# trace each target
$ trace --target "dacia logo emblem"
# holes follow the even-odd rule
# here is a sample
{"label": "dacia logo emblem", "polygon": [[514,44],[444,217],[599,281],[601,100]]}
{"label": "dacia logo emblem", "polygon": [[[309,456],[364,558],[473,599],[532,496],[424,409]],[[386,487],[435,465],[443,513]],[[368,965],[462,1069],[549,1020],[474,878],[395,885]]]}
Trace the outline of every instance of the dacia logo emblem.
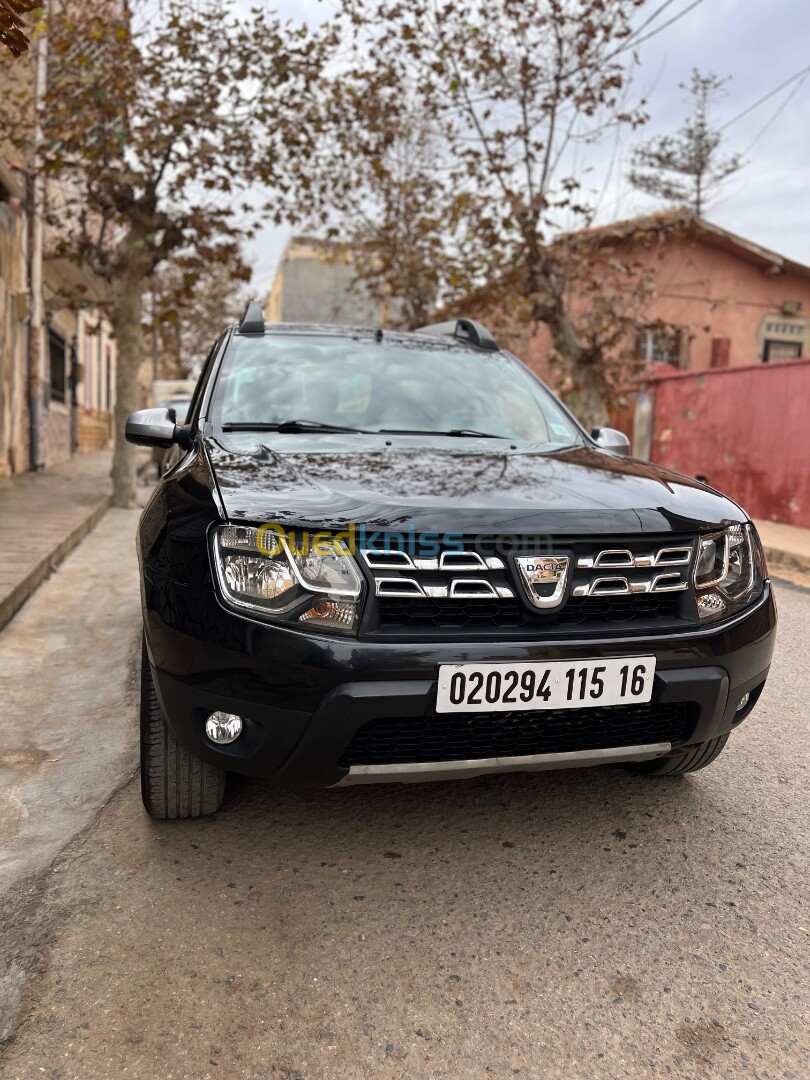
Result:
{"label": "dacia logo emblem", "polygon": [[559,607],[565,595],[570,559],[566,556],[515,556],[515,562],[523,588],[531,604],[535,607],[548,610]]}

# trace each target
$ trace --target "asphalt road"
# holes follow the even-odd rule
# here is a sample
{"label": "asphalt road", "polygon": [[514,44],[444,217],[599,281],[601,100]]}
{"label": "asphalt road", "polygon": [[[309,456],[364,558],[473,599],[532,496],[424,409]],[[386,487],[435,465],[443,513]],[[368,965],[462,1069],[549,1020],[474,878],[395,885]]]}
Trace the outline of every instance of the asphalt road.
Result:
{"label": "asphalt road", "polygon": [[218,817],[169,825],[151,822],[140,808],[137,779],[120,789],[30,893],[17,893],[13,945],[34,955],[17,1031],[1,1059],[0,1076],[10,1078],[274,1078],[543,1078],[713,1077],[806,1078],[809,1074],[808,752],[810,591],[779,587],[780,627],[776,661],[761,704],[713,766],[683,779],[641,778],[611,768],[435,784],[281,794],[247,782],[234,785]]}

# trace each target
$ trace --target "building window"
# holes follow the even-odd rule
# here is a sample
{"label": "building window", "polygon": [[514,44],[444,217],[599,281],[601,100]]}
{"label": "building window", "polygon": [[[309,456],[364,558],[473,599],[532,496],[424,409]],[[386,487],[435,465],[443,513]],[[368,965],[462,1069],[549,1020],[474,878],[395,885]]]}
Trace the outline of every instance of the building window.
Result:
{"label": "building window", "polygon": [[637,344],[637,358],[646,364],[661,363],[667,363],[676,367],[680,366],[683,337],[682,328],[670,326],[655,326],[641,329],[638,333]]}
{"label": "building window", "polygon": [[810,354],[810,322],[807,318],[789,317],[765,316],[761,325],[761,358],[763,363],[796,359]]}
{"label": "building window", "polygon": [[62,403],[66,402],[67,368],[67,353],[65,340],[53,330],[49,330],[50,387],[49,400]]}
{"label": "building window", "polygon": [[765,339],[764,343],[763,358],[763,362],[768,362],[784,360],[796,359],[801,357],[803,351],[801,342],[797,341],[783,341],[772,339]]}

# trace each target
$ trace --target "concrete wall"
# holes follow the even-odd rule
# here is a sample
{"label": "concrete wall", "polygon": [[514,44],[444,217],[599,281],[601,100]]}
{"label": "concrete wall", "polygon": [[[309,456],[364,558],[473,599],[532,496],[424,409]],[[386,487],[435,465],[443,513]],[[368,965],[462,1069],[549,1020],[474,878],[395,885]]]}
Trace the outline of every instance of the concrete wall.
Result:
{"label": "concrete wall", "polygon": [[265,317],[270,322],[328,323],[332,324],[376,327],[386,322],[383,307],[355,278],[355,271],[348,256],[335,246],[315,241],[293,241],[287,250],[270,289],[265,306]]}
{"label": "concrete wall", "polygon": [[651,460],[692,476],[705,476],[710,484],[736,500],[751,516],[810,528],[810,423],[807,416],[810,399],[810,359],[705,372],[656,374],[646,384],[652,400]]}

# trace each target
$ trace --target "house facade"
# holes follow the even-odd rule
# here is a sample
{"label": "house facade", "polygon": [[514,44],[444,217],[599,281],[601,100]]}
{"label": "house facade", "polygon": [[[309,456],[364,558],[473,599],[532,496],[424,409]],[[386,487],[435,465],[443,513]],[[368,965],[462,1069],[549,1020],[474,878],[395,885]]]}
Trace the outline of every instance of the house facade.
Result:
{"label": "house facade", "polygon": [[[24,186],[24,170],[8,157],[0,158],[0,477],[65,461],[74,454],[107,448],[112,440],[117,351],[109,321],[98,307],[67,302],[77,271],[58,260],[42,259],[42,308],[45,320],[38,332],[41,360],[39,377],[31,377],[34,336],[31,325],[32,301],[32,247],[30,241],[30,214]],[[37,436],[32,440],[32,416],[36,416]]]}
{"label": "house facade", "polygon": [[[591,251],[593,272],[598,274],[600,261],[621,260],[649,276],[650,292],[638,314],[638,328],[633,341],[625,343],[639,368],[663,362],[678,370],[693,371],[776,362],[810,355],[810,269],[684,211],[675,211],[625,221],[579,233],[579,241]],[[551,344],[542,327],[531,344],[531,357],[540,369]]]}
{"label": "house facade", "polygon": [[[110,325],[100,310],[79,297],[98,295],[98,284],[73,264],[52,255],[57,238],[49,226],[37,230],[31,159],[10,147],[0,147],[0,477],[64,462],[74,454],[109,446],[113,431],[116,349]],[[8,79],[29,84],[33,96],[40,39],[35,35],[30,52],[0,71],[0,94]],[[61,196],[57,184],[43,184],[42,202],[45,209]]]}

